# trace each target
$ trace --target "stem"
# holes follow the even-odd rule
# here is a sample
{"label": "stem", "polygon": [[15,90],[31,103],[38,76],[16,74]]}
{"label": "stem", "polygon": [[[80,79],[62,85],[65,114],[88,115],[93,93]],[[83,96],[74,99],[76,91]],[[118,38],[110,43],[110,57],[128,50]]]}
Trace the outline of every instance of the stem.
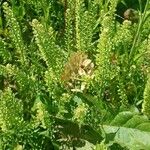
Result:
{"label": "stem", "polygon": [[133,58],[135,53],[136,53],[137,49],[136,51],[136,45],[138,41],[140,36],[140,32],[143,24],[145,20],[146,12],[148,8],[148,6],[149,0],[147,0],[143,14],[143,15],[140,19],[138,27],[137,32],[134,39],[133,44],[131,48],[131,51],[129,55],[129,62],[131,62],[132,58]]}

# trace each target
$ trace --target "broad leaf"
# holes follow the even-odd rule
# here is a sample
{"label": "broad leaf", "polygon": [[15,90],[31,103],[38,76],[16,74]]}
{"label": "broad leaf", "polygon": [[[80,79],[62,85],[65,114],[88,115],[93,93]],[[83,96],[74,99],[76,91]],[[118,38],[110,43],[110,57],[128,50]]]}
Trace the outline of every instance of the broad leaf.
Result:
{"label": "broad leaf", "polygon": [[149,150],[150,148],[150,122],[146,116],[138,115],[139,114],[134,114],[130,112],[122,112],[118,114],[111,123],[110,125],[103,125],[103,128],[106,133],[106,134],[115,133],[114,141],[112,142],[117,143],[124,147],[128,148],[131,150],[141,150],[139,149]]}

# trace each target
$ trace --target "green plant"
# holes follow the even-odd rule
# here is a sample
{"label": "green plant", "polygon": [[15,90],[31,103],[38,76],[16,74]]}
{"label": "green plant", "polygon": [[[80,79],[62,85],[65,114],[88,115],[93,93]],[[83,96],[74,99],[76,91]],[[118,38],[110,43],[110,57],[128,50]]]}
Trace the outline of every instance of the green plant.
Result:
{"label": "green plant", "polygon": [[76,149],[80,148],[89,149],[149,149],[150,146],[148,140],[150,135],[149,124],[149,68],[150,64],[149,55],[149,38],[150,34],[149,23],[150,19],[149,0],[146,1],[145,6],[143,11],[143,2],[139,0],[139,4],[135,9],[139,8],[139,22],[134,22],[126,18],[120,22],[116,19],[117,10],[121,2],[125,5],[125,2],[113,0],[100,1],[94,0],[57,0],[53,1],[43,0],[36,1],[36,0],[18,1],[11,0],[2,3],[0,10],[4,15],[0,17],[0,111],[0,149]]}

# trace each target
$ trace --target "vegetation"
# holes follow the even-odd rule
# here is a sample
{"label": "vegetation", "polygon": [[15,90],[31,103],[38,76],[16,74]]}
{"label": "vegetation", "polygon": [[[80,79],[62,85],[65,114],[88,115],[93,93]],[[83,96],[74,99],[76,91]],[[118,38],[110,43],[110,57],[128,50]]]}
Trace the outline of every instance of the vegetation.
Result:
{"label": "vegetation", "polygon": [[150,30],[149,26],[150,22],[150,0],[84,0],[2,0],[0,3],[0,149],[5,150],[55,150],[59,149],[66,150],[72,149],[93,150],[150,150],[150,73]]}

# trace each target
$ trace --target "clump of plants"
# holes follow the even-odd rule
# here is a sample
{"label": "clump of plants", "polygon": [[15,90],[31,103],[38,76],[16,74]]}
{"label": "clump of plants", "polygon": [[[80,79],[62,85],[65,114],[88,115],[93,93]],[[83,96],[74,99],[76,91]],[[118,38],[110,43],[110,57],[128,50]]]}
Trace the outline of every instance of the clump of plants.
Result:
{"label": "clump of plants", "polygon": [[0,149],[33,149],[37,150],[60,149],[79,149],[112,150],[133,149],[137,150],[142,149],[150,149],[149,138],[150,140],[150,98],[149,72],[150,62],[150,30],[149,26],[150,20],[150,0],[142,1],[138,0],[135,6],[126,0],[108,0],[104,1],[90,0],[58,0],[52,1],[44,0],[31,0],[23,1],[3,0],[0,4],[0,108]]}

